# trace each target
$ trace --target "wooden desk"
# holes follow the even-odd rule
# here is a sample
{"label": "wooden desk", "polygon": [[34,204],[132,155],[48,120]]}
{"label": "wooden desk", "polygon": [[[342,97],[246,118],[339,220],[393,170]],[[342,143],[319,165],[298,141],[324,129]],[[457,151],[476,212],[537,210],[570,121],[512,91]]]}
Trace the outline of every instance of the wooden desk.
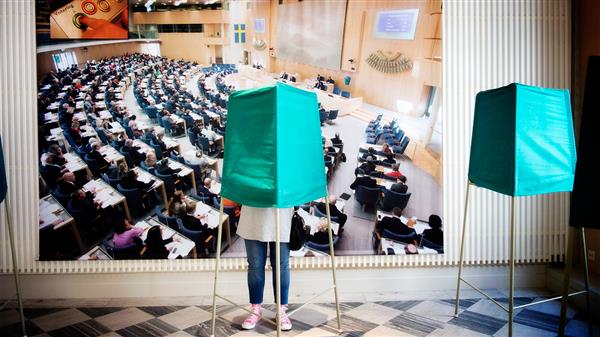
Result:
{"label": "wooden desk", "polygon": [[65,227],[70,226],[74,234],[75,239],[81,252],[84,252],[85,247],[82,240],[76,224],[73,217],[66,210],[51,194],[39,200],[39,229],[45,228],[49,226],[53,226],[53,230],[57,230]]}
{"label": "wooden desk", "polygon": [[70,172],[74,173],[81,170],[85,170],[87,173],[87,177],[90,178],[92,177],[91,171],[90,171],[88,166],[77,154],[70,152],[68,152],[63,154],[64,159],[65,157],[66,162],[65,166]]}
{"label": "wooden desk", "polygon": [[[314,235],[318,231],[321,224],[326,222],[328,220],[324,217],[318,217],[314,215],[310,214],[300,207],[297,212],[303,218],[305,225],[310,227],[310,235]],[[333,221],[330,222],[333,234],[337,235],[339,228],[339,224]]]}
{"label": "wooden desk", "polygon": [[165,186],[163,181],[159,178],[151,174],[143,169],[139,167],[134,167],[136,168],[131,169],[137,173],[137,180],[146,184],[153,180],[155,181],[152,187],[153,190],[159,188],[163,199],[163,204],[165,208],[168,207],[168,199]]}
{"label": "wooden desk", "polygon": [[99,151],[105,158],[108,162],[113,162],[117,163],[122,161],[125,162],[125,159],[123,155],[116,150],[116,149],[109,145],[105,145],[101,147],[100,147]]}
{"label": "wooden desk", "polygon": [[117,206],[119,204],[123,203],[127,218],[131,221],[131,217],[129,208],[125,197],[112,187],[101,179],[97,179],[90,181],[83,186],[83,191],[89,191],[95,195],[95,199],[99,200],[102,208],[113,207]]}
{"label": "wooden desk", "polygon": [[99,246],[95,246],[87,252],[78,258],[78,260],[82,261],[91,260],[113,260],[113,259],[103,248]]}
{"label": "wooden desk", "polygon": [[190,177],[194,191],[197,191],[196,187],[195,174],[193,169],[187,166],[169,158],[168,160],[168,164],[169,168],[174,169],[172,170],[181,169],[177,174],[179,177],[183,178],[187,176],[191,176]]}
{"label": "wooden desk", "polygon": [[[206,223],[209,228],[212,229],[216,228],[220,225],[223,226],[226,236],[229,248],[232,244],[232,238],[231,234],[229,218],[228,214],[224,213],[223,216],[222,222],[219,224],[219,210],[208,205],[198,200],[196,200],[190,197],[185,197],[188,201],[192,200],[196,202],[196,209],[194,213],[194,216],[198,217],[202,215],[206,215]],[[225,248],[227,247],[223,247],[222,252]]]}
{"label": "wooden desk", "polygon": [[174,241],[165,245],[165,246],[169,251],[168,259],[175,259],[179,256],[186,257],[192,252],[194,258],[198,257],[197,256],[195,244],[193,241],[153,218],[149,218],[145,220],[135,223],[135,227],[144,229],[144,232],[140,236],[141,241],[145,241],[148,229],[154,226],[160,226],[161,228],[163,241],[176,235],[180,238],[179,242]]}
{"label": "wooden desk", "polygon": [[[409,255],[405,253],[405,248],[407,244],[382,237],[380,244],[380,252],[386,255],[390,255],[390,252],[388,252],[388,248],[392,250],[395,253],[392,255]],[[411,254],[411,255],[432,254],[439,254],[436,250],[424,247],[417,247],[417,254]]]}

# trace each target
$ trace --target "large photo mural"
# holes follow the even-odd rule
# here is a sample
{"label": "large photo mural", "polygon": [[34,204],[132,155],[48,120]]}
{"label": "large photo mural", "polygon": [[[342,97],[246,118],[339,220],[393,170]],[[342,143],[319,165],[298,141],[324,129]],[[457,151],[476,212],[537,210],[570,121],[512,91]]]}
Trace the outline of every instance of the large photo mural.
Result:
{"label": "large photo mural", "polygon": [[[399,255],[444,253],[444,216],[442,208],[442,163],[441,10],[427,1],[400,2],[384,10],[365,4],[316,2],[304,11],[311,14],[323,6],[336,15],[336,25],[343,28],[336,41],[319,47],[329,61],[292,58],[277,46],[303,47],[292,39],[277,43],[273,40],[286,39],[282,20],[293,14],[283,5],[276,16],[264,16],[257,1],[190,2],[105,0],[48,0],[37,2],[37,53],[39,180],[39,260],[99,260],[215,258],[218,245],[217,229],[222,228],[221,253],[223,257],[245,257],[244,240],[236,233],[243,205],[220,195],[226,145],[229,96],[235,92],[280,83],[314,94],[318,101],[324,168],[328,196],[297,205],[294,210],[303,220],[307,237],[305,245],[290,254],[294,257],[327,256],[330,251],[325,208],[328,203],[331,215],[335,255]],[[349,38],[358,42],[356,55],[342,51]],[[166,20],[192,11],[196,21]],[[306,20],[297,20],[297,34],[301,34]],[[246,121],[256,129],[256,120]],[[266,135],[256,133],[257,142]],[[309,6],[303,1],[293,6]],[[218,216],[222,205],[226,214]],[[350,13],[360,13],[360,20]]]}

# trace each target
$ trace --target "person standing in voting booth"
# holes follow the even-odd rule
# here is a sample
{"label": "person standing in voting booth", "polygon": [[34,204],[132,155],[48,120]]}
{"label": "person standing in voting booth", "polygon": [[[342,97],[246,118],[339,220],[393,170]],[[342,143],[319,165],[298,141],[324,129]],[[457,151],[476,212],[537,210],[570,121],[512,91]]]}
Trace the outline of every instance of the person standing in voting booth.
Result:
{"label": "person standing in voting booth", "polygon": [[[267,257],[267,246],[269,251],[269,258],[273,273],[272,281],[274,297],[275,297],[277,265],[275,261],[276,221],[276,208],[257,208],[244,205],[241,211],[237,234],[245,240],[248,265],[247,280],[252,313],[245,319],[242,325],[242,329],[253,329],[262,316],[262,306],[265,283],[265,269]],[[291,220],[293,213],[293,208],[280,208],[281,225],[280,230],[280,267],[281,272],[280,297],[281,331],[287,331],[292,329],[291,321],[287,315],[288,296],[290,281],[290,270],[289,263],[290,249],[289,245],[291,225]]]}

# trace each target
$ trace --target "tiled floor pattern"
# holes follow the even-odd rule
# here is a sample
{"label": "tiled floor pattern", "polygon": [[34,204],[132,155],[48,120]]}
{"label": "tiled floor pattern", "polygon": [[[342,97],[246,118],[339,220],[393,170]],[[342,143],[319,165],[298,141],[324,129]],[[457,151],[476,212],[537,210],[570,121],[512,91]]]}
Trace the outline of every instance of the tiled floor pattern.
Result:
{"label": "tiled floor pattern", "polygon": [[[507,315],[487,299],[462,299],[460,303],[459,316],[454,318],[454,300],[450,299],[361,302],[341,302],[342,336],[507,336]],[[50,308],[26,308],[28,336],[50,337],[120,337],[210,336],[211,305],[196,306],[146,306],[114,307]],[[308,304],[293,316],[293,330],[285,332],[283,336],[312,337],[338,335],[335,304],[329,303]],[[533,306],[517,311],[514,321],[515,336],[556,336],[558,330],[560,302],[550,302],[537,306]],[[230,306],[218,306],[218,321],[217,336],[276,336],[274,328],[269,322],[262,322],[252,331],[241,331],[241,323],[247,314],[243,310]],[[0,337],[20,336],[20,324],[17,310],[12,308],[0,311]],[[567,336],[587,336],[587,322],[583,316],[570,309],[568,313]],[[531,303],[541,298],[533,296],[516,298],[516,305]],[[274,317],[273,305],[265,305],[264,316]],[[494,298],[501,303],[507,304],[507,298]],[[600,335],[600,326],[595,326],[595,335]],[[289,310],[294,310],[299,305],[291,304]]]}

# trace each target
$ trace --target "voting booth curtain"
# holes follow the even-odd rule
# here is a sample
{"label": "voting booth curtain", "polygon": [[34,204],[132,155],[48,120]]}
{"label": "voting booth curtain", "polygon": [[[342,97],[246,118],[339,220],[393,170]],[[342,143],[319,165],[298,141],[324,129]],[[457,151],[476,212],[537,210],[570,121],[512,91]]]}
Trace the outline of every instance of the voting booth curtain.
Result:
{"label": "voting booth curtain", "polygon": [[315,93],[295,88],[282,83],[276,85],[239,91],[230,95],[228,105],[227,130],[223,167],[221,195],[240,204],[255,207],[271,207],[282,208],[295,206],[326,196],[326,178],[317,98]]}
{"label": "voting booth curtain", "polygon": [[568,90],[542,88],[514,83],[507,86],[478,93],[476,99],[468,178],[473,184],[510,196],[523,196],[572,190],[576,163],[576,153],[569,94]]}

